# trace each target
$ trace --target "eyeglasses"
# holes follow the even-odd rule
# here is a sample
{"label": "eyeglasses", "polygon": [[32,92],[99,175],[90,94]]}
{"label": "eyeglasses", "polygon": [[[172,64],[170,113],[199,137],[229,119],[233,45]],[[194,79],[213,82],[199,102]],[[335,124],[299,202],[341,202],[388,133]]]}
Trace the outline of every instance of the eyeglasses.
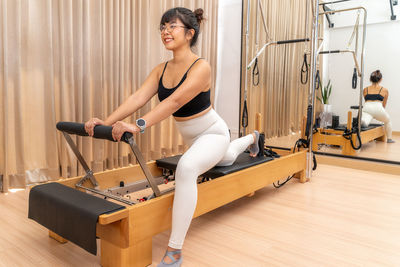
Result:
{"label": "eyeglasses", "polygon": [[162,24],[159,29],[161,33],[162,33],[167,30],[168,34],[169,33],[173,32],[176,28],[180,27],[183,28],[187,28],[186,26],[175,24],[170,24],[169,26],[164,24]]}

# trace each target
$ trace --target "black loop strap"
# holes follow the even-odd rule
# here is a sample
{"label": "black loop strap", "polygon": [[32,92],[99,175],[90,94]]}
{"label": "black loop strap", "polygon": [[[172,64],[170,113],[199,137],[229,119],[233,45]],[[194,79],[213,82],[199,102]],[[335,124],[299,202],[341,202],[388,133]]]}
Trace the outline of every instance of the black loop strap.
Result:
{"label": "black loop strap", "polygon": [[[361,138],[360,134],[357,128],[353,128],[352,130],[345,128],[345,130],[343,134],[342,135],[345,139],[349,140],[351,145],[354,150],[357,150],[361,149],[362,145]],[[352,139],[352,135],[355,133],[357,135],[357,139],[359,143],[358,147],[357,145],[356,147]]]}
{"label": "black loop strap", "polygon": [[303,62],[301,69],[301,83],[303,84],[307,84],[308,80],[309,73],[309,69],[307,59],[307,55],[305,52]]}
{"label": "black loop strap", "polygon": [[244,127],[244,128],[248,126],[248,115],[247,106],[247,102],[245,99],[244,104],[242,116],[242,127]]}
{"label": "black loop strap", "polygon": [[357,71],[355,67],[354,69],[352,79],[352,88],[355,89],[357,88]]}
{"label": "black loop strap", "polygon": [[254,86],[258,86],[259,84],[259,71],[258,62],[258,58],[256,58],[255,61],[252,73],[253,83]]}
{"label": "black loop strap", "polygon": [[316,82],[315,87],[317,91],[320,87],[321,82],[320,77],[319,70],[317,70],[316,73],[315,84]]}

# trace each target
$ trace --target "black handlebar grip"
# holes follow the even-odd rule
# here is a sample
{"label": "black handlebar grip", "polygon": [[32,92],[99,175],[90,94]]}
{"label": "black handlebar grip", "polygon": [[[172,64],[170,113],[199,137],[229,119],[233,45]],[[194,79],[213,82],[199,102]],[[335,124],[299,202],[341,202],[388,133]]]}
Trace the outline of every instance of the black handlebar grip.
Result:
{"label": "black handlebar grip", "polygon": [[307,42],[311,40],[308,38],[304,38],[302,39],[298,39],[286,40],[278,41],[275,43],[280,44],[296,43],[299,42]]}
{"label": "black handlebar grip", "polygon": [[334,54],[341,53],[341,50],[332,50],[328,51],[322,51],[318,54]]}
{"label": "black handlebar grip", "polygon": [[[61,131],[65,132],[69,134],[73,134],[83,136],[88,136],[88,134],[85,130],[84,125],[83,123],[69,122],[58,122],[56,126],[57,129]],[[115,141],[112,136],[112,127],[110,126],[98,125],[94,127],[94,133],[93,138],[102,139],[104,139],[115,142]],[[125,132],[121,138],[121,142],[122,141],[129,144],[129,140],[133,135],[129,132]]]}

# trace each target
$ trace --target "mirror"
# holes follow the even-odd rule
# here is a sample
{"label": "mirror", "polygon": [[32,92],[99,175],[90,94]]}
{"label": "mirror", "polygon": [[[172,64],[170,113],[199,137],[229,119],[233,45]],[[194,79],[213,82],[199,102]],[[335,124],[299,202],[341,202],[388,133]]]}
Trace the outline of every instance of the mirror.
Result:
{"label": "mirror", "polygon": [[[400,92],[396,89],[399,83],[398,66],[400,38],[400,23],[392,15],[390,1],[382,1],[376,0],[360,1],[354,0],[325,5],[325,11],[333,10],[335,13],[324,15],[323,48],[325,52],[319,58],[322,69],[321,82],[321,87],[316,93],[322,102],[326,102],[322,109],[317,110],[317,116],[320,120],[320,126],[314,136],[313,150],[324,153],[331,153],[339,155],[353,156],[359,158],[372,158],[379,161],[390,162],[400,161],[398,153],[400,146],[400,119],[397,115],[400,111],[400,105],[396,104],[396,99],[400,99]],[[379,69],[383,78],[380,82],[376,82],[376,73],[374,73],[374,82],[370,81],[371,73]],[[366,26],[364,30],[364,9],[349,10],[358,7],[364,7],[367,14]],[[360,99],[363,108],[362,117],[358,118]],[[392,7],[395,15],[400,9],[398,5]],[[358,135],[357,129],[359,120],[362,124]],[[365,29],[365,45],[363,50],[363,35]],[[388,139],[392,139],[396,143],[387,143]],[[368,96],[364,100],[364,94]]]}
{"label": "mirror", "polygon": [[[319,18],[319,44],[321,48],[316,67],[320,73],[320,87],[316,92],[315,109],[318,126],[313,135],[314,142],[313,151],[324,154],[343,155],[362,159],[366,158],[391,163],[400,163],[400,159],[397,155],[400,147],[400,118],[396,116],[400,111],[400,106],[395,101],[400,98],[400,91],[396,89],[400,78],[398,74],[400,53],[399,49],[400,45],[400,5],[390,5],[390,1],[372,0],[342,0],[338,1],[320,1],[320,12],[325,12],[330,14],[321,14]],[[266,135],[266,146],[291,149],[301,136],[300,130],[305,126],[301,118],[306,116],[310,87],[311,73],[306,84],[300,83],[304,78],[304,53],[306,57],[306,67],[310,68],[311,42],[270,46],[258,55],[264,44],[283,39],[298,39],[312,36],[312,5],[316,1],[285,1],[281,2],[266,0],[249,1],[243,0],[242,66],[241,127],[243,132],[243,116],[246,105],[248,113],[248,128],[254,127],[253,118],[256,111],[263,115],[262,128]],[[373,95],[378,95],[381,87],[386,88],[389,92],[386,105],[381,107],[390,117],[393,143],[387,143],[388,127],[376,116],[365,126],[363,122],[367,108],[363,93],[367,86]],[[381,83],[370,83],[370,74],[376,70],[380,70],[382,77]],[[253,60],[257,55],[258,65],[256,69]],[[367,15],[364,32],[364,9]],[[383,101],[374,100],[376,107]],[[364,112],[360,112],[360,102]],[[259,13],[262,6],[264,14]],[[250,4],[250,13],[246,6]],[[385,97],[385,88],[381,92]],[[330,94],[322,94],[330,90]],[[359,118],[358,113],[364,114]],[[363,8],[351,10],[357,7]],[[244,103],[245,99],[250,102]]]}

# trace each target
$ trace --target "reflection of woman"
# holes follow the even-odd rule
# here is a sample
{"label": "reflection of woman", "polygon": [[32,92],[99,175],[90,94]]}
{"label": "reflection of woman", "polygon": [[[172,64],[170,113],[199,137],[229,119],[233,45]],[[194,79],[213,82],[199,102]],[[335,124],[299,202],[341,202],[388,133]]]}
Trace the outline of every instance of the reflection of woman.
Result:
{"label": "reflection of woman", "polygon": [[[172,230],[166,254],[159,266],[180,266],[182,262],[181,249],[195,209],[197,200],[197,177],[216,165],[230,166],[239,154],[249,147],[251,156],[256,156],[259,151],[258,141],[260,133],[256,132],[230,142],[229,130],[222,118],[212,109],[210,101],[211,71],[210,66],[207,62],[192,52],[191,47],[195,44],[199,34],[199,25],[203,18],[203,9],[198,9],[193,12],[185,8],[174,8],[169,10],[162,16],[160,24],[161,38],[165,48],[173,52],[172,59],[155,67],[140,88],[119,107],[104,121],[94,118],[85,123],[85,130],[92,136],[94,125],[113,125],[113,138],[119,141],[124,131],[135,133],[142,132],[147,128],[173,115],[176,125],[184,140],[190,147],[182,156],[177,166],[175,178],[175,192],[172,215]],[[161,102],[152,110],[136,121],[136,125],[129,124],[121,121],[136,111],[148,102],[157,93]]]}
{"label": "reflection of woman", "polygon": [[373,118],[374,119],[384,122],[385,129],[388,143],[393,143],[396,141],[392,140],[392,127],[389,115],[388,114],[385,109],[387,102],[389,93],[387,89],[379,85],[382,79],[382,75],[379,69],[371,73],[370,80],[372,83],[372,85],[368,87],[364,88],[363,94],[365,101],[362,114],[362,126],[368,126]]}

